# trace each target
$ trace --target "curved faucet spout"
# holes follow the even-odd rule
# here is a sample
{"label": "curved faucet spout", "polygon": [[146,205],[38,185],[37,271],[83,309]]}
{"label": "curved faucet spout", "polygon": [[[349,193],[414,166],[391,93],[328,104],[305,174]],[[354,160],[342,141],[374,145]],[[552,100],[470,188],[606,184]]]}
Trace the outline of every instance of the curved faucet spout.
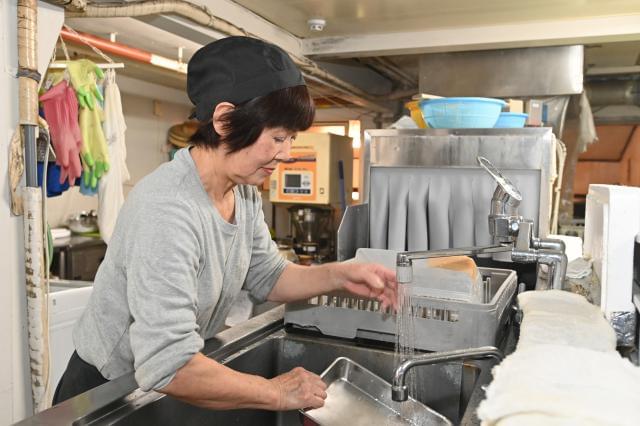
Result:
{"label": "curved faucet spout", "polygon": [[481,254],[492,254],[504,252],[508,252],[512,250],[512,244],[495,244],[497,245],[481,246],[433,250],[405,252],[398,253],[396,257],[396,279],[399,284],[411,283],[413,279],[413,275],[412,262],[413,260],[465,255],[468,256],[475,256]]}
{"label": "curved faucet spout", "polygon": [[408,389],[405,383],[406,375],[411,368],[422,365],[428,365],[461,360],[474,359],[474,360],[492,358],[501,361],[504,357],[503,352],[492,346],[475,348],[426,354],[404,362],[397,367],[394,373],[392,384],[392,399],[395,401],[406,401],[408,397]]}

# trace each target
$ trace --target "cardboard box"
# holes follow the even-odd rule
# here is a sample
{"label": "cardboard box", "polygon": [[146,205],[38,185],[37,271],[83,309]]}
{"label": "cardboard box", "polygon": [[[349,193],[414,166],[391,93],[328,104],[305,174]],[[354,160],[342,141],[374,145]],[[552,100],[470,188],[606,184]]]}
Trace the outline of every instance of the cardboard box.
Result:
{"label": "cardboard box", "polygon": [[525,124],[527,126],[541,126],[544,124],[542,120],[543,104],[540,100],[531,99],[525,102],[525,110],[524,112],[528,114],[527,120]]}

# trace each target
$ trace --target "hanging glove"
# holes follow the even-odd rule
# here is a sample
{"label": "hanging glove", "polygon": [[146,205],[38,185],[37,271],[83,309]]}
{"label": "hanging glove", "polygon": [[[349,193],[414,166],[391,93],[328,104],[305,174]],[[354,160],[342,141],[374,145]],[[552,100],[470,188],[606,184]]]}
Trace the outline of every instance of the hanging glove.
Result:
{"label": "hanging glove", "polygon": [[93,189],[97,187],[98,181],[109,169],[109,158],[108,151],[102,127],[103,115],[103,111],[96,102],[92,109],[86,108],[81,108],[80,113],[80,127],[82,134],[83,145],[82,150],[82,160],[84,172],[83,177],[84,185]]}
{"label": "hanging glove", "polygon": [[59,84],[63,80],[68,79],[64,77],[68,74],[63,70],[49,70],[46,74],[46,78],[42,87],[46,91],[54,86]]}
{"label": "hanging glove", "polygon": [[78,126],[78,106],[75,93],[71,87],[63,80],[41,96],[45,118],[49,125],[51,139],[56,155],[56,163],[61,167],[60,184],[68,178],[71,185],[81,175],[82,169],[79,157],[82,145],[80,130]]}
{"label": "hanging glove", "polygon": [[81,107],[86,108],[93,109],[97,99],[101,101],[104,99],[97,86],[97,80],[104,78],[104,72],[94,63],[86,58],[74,61],[66,61],[68,72],[73,86],[75,90]]}

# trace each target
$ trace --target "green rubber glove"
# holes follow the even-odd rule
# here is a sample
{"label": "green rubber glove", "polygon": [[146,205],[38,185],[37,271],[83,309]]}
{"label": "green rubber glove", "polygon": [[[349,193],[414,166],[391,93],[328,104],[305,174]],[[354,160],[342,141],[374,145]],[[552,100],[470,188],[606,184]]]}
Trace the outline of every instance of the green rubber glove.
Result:
{"label": "green rubber glove", "polygon": [[86,58],[74,61],[65,61],[72,85],[75,90],[80,106],[84,108],[94,109],[95,99],[102,101],[103,97],[96,84],[98,80],[104,78],[104,72],[94,63]]}
{"label": "green rubber glove", "polygon": [[108,149],[102,128],[103,112],[100,106],[96,103],[92,109],[86,108],[81,108],[79,116],[80,127],[82,135],[83,143],[81,154],[84,173],[84,182],[85,186],[95,189],[99,179],[110,169],[109,160]]}

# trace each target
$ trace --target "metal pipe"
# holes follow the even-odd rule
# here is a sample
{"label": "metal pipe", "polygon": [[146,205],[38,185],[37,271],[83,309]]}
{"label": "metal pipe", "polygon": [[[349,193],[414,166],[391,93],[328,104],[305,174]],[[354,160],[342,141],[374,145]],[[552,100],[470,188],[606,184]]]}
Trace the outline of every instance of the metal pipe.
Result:
{"label": "metal pipe", "polygon": [[412,76],[392,61],[387,57],[376,57],[376,61],[377,60],[390,70],[394,72],[407,83],[408,86],[414,86],[418,83],[417,78]]}
{"label": "metal pipe", "polygon": [[[374,58],[359,58],[361,59],[356,59],[356,61],[367,66],[391,81],[392,85],[395,87],[404,87],[405,83],[398,80],[398,76],[387,69],[374,60]],[[415,91],[412,95],[416,93]]]}
{"label": "metal pipe", "polygon": [[109,40],[86,33],[69,31],[68,29],[64,28],[60,31],[60,36],[66,41],[84,45],[89,43],[103,52],[114,54],[126,58],[145,63],[151,63],[152,54],[151,53],[116,42],[113,42]]}
{"label": "metal pipe", "polygon": [[412,79],[408,77],[400,70],[392,64],[378,57],[374,57],[369,60],[371,66],[379,70],[395,81],[399,85],[407,87],[415,87],[417,83],[417,79]]}
{"label": "metal pipe", "polygon": [[480,246],[434,250],[406,252],[398,253],[396,259],[396,281],[402,284],[411,282],[413,278],[412,269],[412,260],[456,256],[469,256],[512,251],[512,245],[497,244],[499,245]]}
{"label": "metal pipe", "polygon": [[566,246],[563,240],[555,239],[548,239],[532,238],[532,247],[536,249],[544,249],[560,251],[564,253],[566,250]]}
{"label": "metal pipe", "polygon": [[504,357],[503,353],[495,347],[489,346],[476,348],[457,350],[444,352],[432,353],[424,355],[405,361],[397,367],[394,373],[392,381],[392,399],[399,402],[408,400],[408,388],[405,382],[406,374],[414,367],[424,365],[430,365],[439,363],[471,359],[475,360],[491,358],[501,361]]}
{"label": "metal pipe", "polygon": [[25,154],[24,158],[25,164],[25,182],[27,187],[35,188],[38,187],[37,176],[37,147],[36,149],[37,139],[36,132],[37,126],[27,125],[22,125],[21,128],[24,145]]}
{"label": "metal pipe", "polygon": [[[92,17],[96,18],[105,17],[129,17],[168,14],[175,14],[203,26],[231,36],[246,36],[259,38],[244,29],[214,15],[205,6],[199,6],[184,0],[149,0],[133,1],[120,4],[83,3],[82,1],[66,0],[47,0],[51,3],[64,6],[67,10],[66,17]],[[302,71],[319,79],[326,83],[339,87],[352,95],[351,102],[378,112],[391,112],[389,108],[378,103],[364,91],[353,85],[335,76],[320,68],[314,61],[288,52],[294,62]]]}
{"label": "metal pipe", "polygon": [[640,105],[640,81],[633,79],[617,79],[615,80],[589,81],[585,86],[588,99],[592,106],[621,105]]}
{"label": "metal pipe", "polygon": [[568,261],[566,254],[555,250],[551,250],[541,249],[539,258],[538,263],[547,265],[552,269],[549,271],[548,288],[559,290],[563,290]]}
{"label": "metal pipe", "polygon": [[490,210],[490,215],[499,216],[518,216],[518,209],[521,199],[515,198],[501,186],[498,184],[491,199]]}
{"label": "metal pipe", "polygon": [[547,264],[550,268],[548,281],[545,288],[537,287],[536,290],[557,289],[562,290],[568,262],[566,254],[558,250],[542,249],[532,249],[526,250],[513,250],[511,256],[514,262]]}
{"label": "metal pipe", "polygon": [[121,57],[156,66],[183,74],[187,75],[187,64],[182,62],[177,61],[139,49],[120,43],[111,41],[91,34],[73,31],[63,28],[60,34],[62,38],[66,41],[78,44],[83,46],[89,44],[98,49],[104,52],[110,53]]}

